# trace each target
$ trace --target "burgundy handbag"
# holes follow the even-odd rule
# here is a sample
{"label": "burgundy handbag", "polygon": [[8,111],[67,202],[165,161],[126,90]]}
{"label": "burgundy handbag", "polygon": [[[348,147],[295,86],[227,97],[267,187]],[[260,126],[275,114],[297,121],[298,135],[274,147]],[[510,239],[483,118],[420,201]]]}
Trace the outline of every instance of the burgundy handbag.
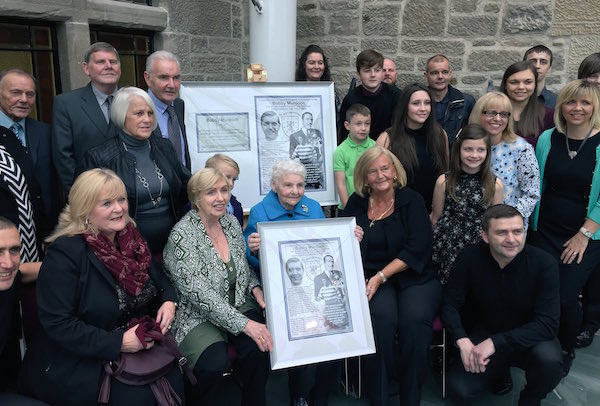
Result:
{"label": "burgundy handbag", "polygon": [[142,350],[135,353],[122,353],[119,361],[109,361],[104,364],[105,375],[103,380],[98,399],[99,404],[108,404],[110,396],[111,377],[125,384],[134,386],[149,385],[156,399],[159,406],[172,406],[179,405],[183,402],[165,377],[177,363],[182,373],[185,373],[192,384],[196,385],[196,379],[192,372],[187,364],[187,359],[179,352],[175,339],[169,330],[163,337],[159,325],[149,315],[139,319],[135,319],[130,322],[128,328],[140,324],[136,332],[142,344],[146,345],[146,338],[154,339],[154,346],[149,350]]}

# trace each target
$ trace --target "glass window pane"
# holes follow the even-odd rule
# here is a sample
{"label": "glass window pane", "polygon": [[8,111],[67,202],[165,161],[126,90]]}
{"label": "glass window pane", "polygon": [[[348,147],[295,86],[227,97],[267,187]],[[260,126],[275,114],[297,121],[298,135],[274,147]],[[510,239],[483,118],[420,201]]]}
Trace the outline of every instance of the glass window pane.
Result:
{"label": "glass window pane", "polygon": [[31,28],[33,32],[32,39],[33,47],[38,49],[43,48],[51,48],[51,32],[49,27],[41,27],[35,26]]}
{"label": "glass window pane", "polygon": [[30,47],[29,25],[5,24],[0,24],[0,46],[3,48],[12,48],[21,49]]}
{"label": "glass window pane", "polygon": [[130,55],[121,55],[120,59],[121,61],[121,76],[119,82],[119,87],[130,86],[136,86],[136,77],[135,64],[134,57]]}

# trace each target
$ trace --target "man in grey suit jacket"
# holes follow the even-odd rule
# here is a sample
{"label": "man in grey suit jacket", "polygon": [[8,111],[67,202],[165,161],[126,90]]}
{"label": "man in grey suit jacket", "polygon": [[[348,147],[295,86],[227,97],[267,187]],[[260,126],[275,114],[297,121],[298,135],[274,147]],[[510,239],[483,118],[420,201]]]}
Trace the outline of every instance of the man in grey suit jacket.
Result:
{"label": "man in grey suit jacket", "polygon": [[153,135],[169,139],[173,144],[180,159],[187,168],[191,170],[191,164],[184,120],[184,102],[179,97],[181,82],[180,64],[178,58],[169,51],[161,50],[153,53],[148,57],[144,77],[148,87],[148,92],[156,107],[158,126]]}
{"label": "man in grey suit jacket", "polygon": [[59,209],[57,188],[58,184],[51,158],[51,126],[28,117],[36,100],[36,83],[34,78],[28,73],[20,69],[13,68],[0,72],[0,126],[10,129],[14,133],[25,150],[27,158],[30,162],[33,170],[32,174],[39,187],[40,196],[31,196],[33,200],[41,201],[45,219],[50,229],[56,224]]}
{"label": "man in grey suit jacket", "polygon": [[98,42],[93,44],[86,53],[82,66],[86,75],[90,77],[90,83],[84,87],[73,90],[56,96],[54,100],[52,131],[53,138],[52,147],[54,163],[66,194],[74,181],[74,172],[77,165],[81,160],[85,151],[101,143],[116,132],[109,119],[110,105],[112,98],[116,93],[121,71],[120,61],[118,53],[112,45],[104,42]]}

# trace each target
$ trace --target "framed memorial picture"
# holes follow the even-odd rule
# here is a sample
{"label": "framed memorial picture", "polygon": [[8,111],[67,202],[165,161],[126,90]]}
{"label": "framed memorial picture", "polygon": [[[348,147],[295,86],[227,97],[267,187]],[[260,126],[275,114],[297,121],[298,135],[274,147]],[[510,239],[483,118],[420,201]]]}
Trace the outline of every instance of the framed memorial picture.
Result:
{"label": "framed memorial picture", "polygon": [[204,167],[205,161],[216,153],[223,153],[236,160],[240,167],[240,176],[233,192],[246,211],[259,202],[270,190],[270,177],[273,164],[282,159],[294,158],[303,163],[307,171],[306,180],[306,195],[324,205],[337,204],[333,166],[333,153],[337,145],[334,86],[332,82],[251,83],[239,82],[184,82],[181,91],[181,97],[185,102],[185,124],[191,162],[193,172]]}
{"label": "framed memorial picture", "polygon": [[273,337],[274,347],[270,357],[272,370],[374,353],[375,348],[359,245],[354,233],[356,225],[354,218],[336,218],[332,219],[286,221],[258,223],[256,228],[261,236],[260,256],[261,272],[265,297],[267,326]]}

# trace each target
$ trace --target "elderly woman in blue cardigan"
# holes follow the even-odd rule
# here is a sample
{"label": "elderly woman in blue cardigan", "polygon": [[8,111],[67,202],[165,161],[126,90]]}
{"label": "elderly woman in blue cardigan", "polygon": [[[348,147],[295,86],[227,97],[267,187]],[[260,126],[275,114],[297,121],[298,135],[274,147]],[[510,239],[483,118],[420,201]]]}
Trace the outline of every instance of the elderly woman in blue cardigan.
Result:
{"label": "elderly woman in blue cardigan", "polygon": [[536,231],[534,243],[552,254],[559,263],[561,288],[561,314],[559,337],[563,349],[564,369],[567,374],[574,358],[574,346],[582,318],[582,312],[578,302],[578,296],[590,275],[600,263],[600,90],[593,84],[580,79],[566,85],[559,93],[555,113],[556,128],[547,130],[540,135],[536,149],[536,155],[539,162],[542,194],[540,201],[532,217],[532,227]]}
{"label": "elderly woman in blue cardigan", "polygon": [[[256,231],[256,223],[262,222],[292,220],[321,219],[325,217],[320,204],[304,195],[306,170],[303,164],[295,160],[288,159],[276,162],[272,168],[271,183],[271,190],[260,203],[251,208],[247,226],[244,232],[248,246],[247,255],[249,263],[259,272],[258,250],[260,245],[260,236]],[[308,368],[303,366],[289,369],[289,390],[293,405],[306,405],[310,397],[315,404],[327,404],[329,393],[335,386],[336,379],[337,363],[331,362],[319,364],[316,370],[316,377],[311,375]]]}

